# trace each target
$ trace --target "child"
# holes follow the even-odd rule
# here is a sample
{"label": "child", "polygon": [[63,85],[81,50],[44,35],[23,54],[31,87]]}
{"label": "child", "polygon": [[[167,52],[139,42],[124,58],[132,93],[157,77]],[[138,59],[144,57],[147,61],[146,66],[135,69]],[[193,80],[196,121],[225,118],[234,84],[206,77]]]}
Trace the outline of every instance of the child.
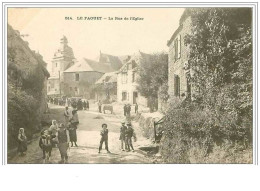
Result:
{"label": "child", "polygon": [[99,154],[102,149],[103,142],[105,142],[105,148],[107,151],[107,153],[111,153],[110,152],[108,148],[108,133],[107,124],[102,124],[102,129],[100,134],[101,136],[100,144],[99,148],[99,152],[98,152]]}
{"label": "child", "polygon": [[[47,131],[49,130],[44,130],[41,134],[40,140],[39,141],[39,145],[43,152],[43,157],[44,163],[48,162],[51,156],[52,148],[52,140],[55,136],[56,135],[51,135],[51,132]],[[46,155],[47,153],[47,157]]]}
{"label": "child", "polygon": [[24,128],[20,128],[19,130],[18,139],[18,149],[17,149],[21,156],[23,156],[27,150],[27,138],[24,131]]}

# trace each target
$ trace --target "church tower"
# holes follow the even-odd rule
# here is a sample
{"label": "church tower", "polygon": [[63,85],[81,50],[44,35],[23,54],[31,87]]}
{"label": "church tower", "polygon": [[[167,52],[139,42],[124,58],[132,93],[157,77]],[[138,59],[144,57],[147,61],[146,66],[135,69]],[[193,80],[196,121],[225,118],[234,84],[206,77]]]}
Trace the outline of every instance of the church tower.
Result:
{"label": "church tower", "polygon": [[72,48],[68,45],[68,41],[65,35],[60,40],[60,45],[58,49],[54,54],[51,65],[51,76],[52,77],[48,78],[48,82],[47,89],[48,95],[63,95],[64,91],[64,77],[63,72],[73,65],[76,61]]}
{"label": "church tower", "polygon": [[72,48],[68,46],[68,41],[65,35],[60,40],[60,46],[58,50],[54,53],[54,56],[52,60],[52,76],[57,76],[58,78],[60,74],[61,76],[61,81],[63,78],[63,72],[74,64],[75,60],[74,54]]}

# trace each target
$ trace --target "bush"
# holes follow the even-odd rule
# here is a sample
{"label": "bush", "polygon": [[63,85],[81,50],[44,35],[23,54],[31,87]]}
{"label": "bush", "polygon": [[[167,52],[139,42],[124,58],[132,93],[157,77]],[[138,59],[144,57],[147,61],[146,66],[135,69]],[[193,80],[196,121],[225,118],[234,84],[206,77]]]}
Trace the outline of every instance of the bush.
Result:
{"label": "bush", "polygon": [[25,133],[28,139],[31,139],[32,135],[38,130],[38,125],[40,124],[40,120],[38,112],[37,112],[39,107],[39,103],[33,96],[29,95],[24,91],[18,90],[20,89],[16,90],[9,84],[8,85],[8,148],[12,148],[16,146],[17,145],[17,141],[18,133],[19,128],[23,128],[25,129]]}
{"label": "bush", "polygon": [[251,148],[252,142],[252,120],[242,120],[243,124],[237,121],[231,120],[233,113],[223,112],[216,116],[216,110],[210,110],[199,107],[199,105],[195,103],[190,103],[185,105],[181,104],[177,107],[172,107],[167,113],[164,124],[164,135],[161,142],[161,147],[160,151],[166,163],[191,163],[195,161],[199,163],[204,163],[207,157],[208,157],[214,152],[216,147],[224,148],[227,145],[232,148],[239,147],[243,150]]}

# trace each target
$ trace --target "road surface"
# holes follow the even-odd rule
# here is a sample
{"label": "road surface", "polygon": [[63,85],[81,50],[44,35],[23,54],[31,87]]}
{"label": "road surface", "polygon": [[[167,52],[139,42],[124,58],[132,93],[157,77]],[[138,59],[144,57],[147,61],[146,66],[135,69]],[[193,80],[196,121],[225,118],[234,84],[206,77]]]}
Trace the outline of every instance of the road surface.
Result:
{"label": "road surface", "polygon": [[[73,164],[86,163],[90,164],[97,163],[106,163],[113,164],[130,163],[128,164],[137,163],[152,163],[150,159],[146,156],[144,152],[137,148],[149,144],[149,140],[143,138],[140,131],[137,127],[137,124],[134,125],[135,130],[138,138],[137,142],[133,142],[135,152],[129,152],[121,151],[120,145],[119,134],[121,122],[124,118],[122,116],[110,114],[103,114],[92,110],[90,111],[78,111],[79,120],[80,122],[77,130],[78,142],[78,147],[70,147],[69,152],[69,164]],[[34,139],[28,146],[28,150],[26,156],[16,156],[9,160],[8,159],[8,163],[34,163],[39,164],[43,163],[42,152],[38,145],[38,139]],[[110,152],[112,153],[108,154],[104,148],[105,145],[103,145],[103,149],[99,155],[98,150],[100,138],[100,134],[101,126],[104,122],[108,125],[109,133],[109,139],[108,143]],[[57,163],[60,159],[60,155],[58,149],[53,147],[52,156],[49,163]],[[50,108],[53,109],[63,108],[63,107],[52,105],[50,105]],[[63,115],[62,111],[59,115]]]}

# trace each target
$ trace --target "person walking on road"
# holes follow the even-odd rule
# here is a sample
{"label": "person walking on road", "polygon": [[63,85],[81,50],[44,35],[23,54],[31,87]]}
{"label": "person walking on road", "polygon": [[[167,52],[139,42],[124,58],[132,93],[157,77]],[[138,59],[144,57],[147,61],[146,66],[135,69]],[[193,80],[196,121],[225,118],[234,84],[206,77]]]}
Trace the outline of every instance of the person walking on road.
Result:
{"label": "person walking on road", "polygon": [[18,147],[17,151],[19,155],[19,152],[21,156],[25,155],[25,153],[27,150],[27,138],[24,131],[24,128],[20,128],[19,130],[18,137]]}
{"label": "person walking on road", "polygon": [[133,136],[136,142],[136,136],[133,128],[132,127],[131,123],[129,123],[128,122],[127,127],[125,134],[126,140],[125,139],[126,143],[126,149],[128,153],[130,150],[131,148],[134,153],[134,149],[132,143],[132,138]]}
{"label": "person walking on road", "polygon": [[98,152],[99,154],[102,149],[103,142],[105,142],[105,148],[107,151],[107,153],[111,153],[110,152],[108,148],[108,133],[107,124],[102,124],[102,129],[100,134],[101,136],[100,144],[99,148],[99,152]]}
{"label": "person walking on road", "polygon": [[69,134],[64,124],[60,124],[58,132],[58,142],[59,140],[58,147],[60,152],[61,158],[62,159],[58,162],[61,164],[66,163],[68,163],[68,156],[67,151],[69,147]]}
{"label": "person walking on road", "polygon": [[78,113],[77,115],[77,110],[73,110],[72,113],[72,118],[70,120],[69,133],[70,137],[71,147],[73,147],[73,141],[75,145],[77,147],[78,147],[77,142],[77,134],[76,132],[77,128],[78,123],[79,125]]}
{"label": "person walking on road", "polygon": [[124,151],[125,151],[126,147],[125,136],[125,132],[127,128],[125,125],[125,122],[122,122],[122,126],[120,128],[120,136],[119,140],[121,140],[121,150]]}

